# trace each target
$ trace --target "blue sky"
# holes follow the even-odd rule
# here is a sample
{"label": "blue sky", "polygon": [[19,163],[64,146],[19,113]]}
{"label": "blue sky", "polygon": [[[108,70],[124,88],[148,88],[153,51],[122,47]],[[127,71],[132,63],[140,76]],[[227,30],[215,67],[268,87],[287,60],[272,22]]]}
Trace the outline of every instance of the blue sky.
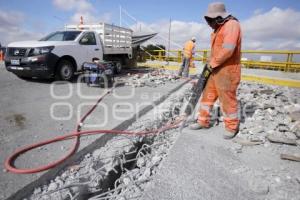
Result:
{"label": "blue sky", "polygon": [[[174,0],[170,1],[164,0],[152,0],[148,1],[140,0],[90,0],[89,2],[93,5],[96,10],[96,14],[101,15],[101,13],[111,13],[112,15],[111,22],[115,23],[119,23],[119,5],[121,5],[131,14],[137,18],[148,23],[163,19],[169,19],[169,18],[186,21],[203,21],[202,17],[206,10],[209,3],[215,1],[207,0]],[[33,22],[37,22],[41,21],[52,26],[61,25],[63,22],[57,18],[67,21],[74,14],[74,10],[65,11],[55,7],[52,0],[8,0],[10,1],[2,0],[0,3],[0,8],[3,10],[13,10],[25,13],[29,21]],[[245,19],[251,16],[254,12],[259,10],[264,11],[269,10],[274,7],[278,7],[283,9],[287,8],[291,8],[295,10],[300,10],[300,4],[299,0],[224,0],[223,2],[226,4],[227,10],[234,14],[240,19]]]}
{"label": "blue sky", "polygon": [[[62,28],[64,24],[78,22],[80,15],[84,15],[85,19],[89,19],[93,21],[104,20],[110,23],[119,24],[119,5],[126,9],[129,13],[140,21],[146,26],[152,27],[155,31],[159,31],[166,32],[163,30],[156,30],[160,26],[167,26],[166,22],[171,18],[174,22],[174,37],[177,42],[181,42],[185,39],[176,39],[177,34],[176,29],[181,30],[184,26],[187,30],[191,25],[195,30],[190,33],[185,35],[188,37],[193,34],[206,34],[209,30],[202,17],[205,12],[209,3],[214,1],[208,0],[175,0],[171,1],[163,0],[151,0],[147,1],[139,0],[25,0],[2,0],[0,3],[0,27],[10,26],[5,34],[14,34],[15,37],[7,35],[4,40],[10,42],[11,38],[24,39],[20,36],[31,38],[35,35],[38,36],[44,35],[54,30]],[[224,0],[227,10],[240,19],[243,23],[247,24],[246,30],[257,31],[255,28],[249,28],[254,22],[258,23],[258,27],[263,25],[258,21],[265,18],[258,16],[263,16],[271,18],[283,16],[286,17],[291,13],[291,18],[300,17],[300,0]],[[14,33],[8,31],[17,29],[23,33],[18,36]],[[284,34],[286,38],[282,38],[282,42],[287,39],[291,42],[293,38],[289,35]],[[132,25],[135,23],[128,18],[124,17],[124,21]],[[299,24],[299,21],[288,19],[290,24],[296,23]],[[275,19],[268,19],[269,22],[278,25]],[[207,36],[199,36],[201,41],[207,40]],[[280,30],[274,30],[279,38]],[[85,8],[81,7],[78,2],[81,2]],[[253,38],[257,38],[256,33],[253,33]],[[293,35],[298,35],[297,30]],[[300,38],[295,36],[295,41]],[[10,15],[12,19],[9,23]],[[203,32],[197,33],[196,30]],[[255,41],[260,43],[263,41]],[[294,47],[298,48],[298,44]]]}

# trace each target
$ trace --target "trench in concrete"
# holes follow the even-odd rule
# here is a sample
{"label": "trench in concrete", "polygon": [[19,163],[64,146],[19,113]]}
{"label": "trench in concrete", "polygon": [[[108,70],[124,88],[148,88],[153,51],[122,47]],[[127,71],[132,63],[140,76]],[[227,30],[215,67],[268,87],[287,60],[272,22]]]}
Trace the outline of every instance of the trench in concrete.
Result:
{"label": "trench in concrete", "polygon": [[[62,178],[68,176],[73,176],[74,174],[68,170],[63,174],[66,174],[56,178],[63,180],[67,186],[67,188],[63,186],[56,189],[51,188],[51,183],[45,188],[41,189],[37,188],[38,193],[33,194],[31,199],[41,199],[45,197],[45,199],[69,199],[66,193],[67,190],[72,199],[101,199],[110,198],[112,193],[117,197],[119,192],[123,192],[120,189],[124,188],[124,176],[128,179],[128,175],[138,171],[141,174],[145,168],[138,161],[150,158],[154,159],[156,154],[152,154],[157,150],[156,147],[160,148],[162,144],[166,143],[165,141],[174,141],[166,135],[177,135],[172,131],[163,131],[159,134],[140,136],[120,136],[113,139],[102,148],[95,150],[92,155],[88,153],[79,165],[81,169],[83,167],[85,168],[77,171],[74,178],[69,179]],[[130,130],[147,130],[155,128],[156,129],[162,127],[166,122],[179,116],[182,112],[184,107],[184,99],[187,99],[188,88],[187,87],[183,93],[181,89],[162,104],[163,111],[158,107],[158,113],[152,111],[146,116],[139,119],[128,129]],[[111,160],[118,160],[117,164],[113,162],[106,162],[106,152],[114,152],[118,147],[121,150],[109,157],[114,158]],[[126,148],[127,144],[120,142],[120,139],[130,141],[130,149]],[[152,167],[157,166],[162,157],[160,157],[159,161],[151,167],[148,165],[147,169],[153,171]],[[155,116],[153,120],[148,118],[154,114]],[[97,171],[96,173],[90,171],[85,169],[91,169]],[[76,180],[80,177],[81,181],[77,184]],[[145,126],[145,119],[150,123]],[[165,154],[169,147],[163,149]],[[157,140],[163,141],[162,143],[157,144]],[[144,181],[148,182],[148,176]],[[59,181],[55,180],[54,184]],[[76,187],[82,189],[77,190]]]}
{"label": "trench in concrete", "polygon": [[[114,166],[114,170],[111,170],[105,178],[105,179],[102,180],[101,185],[101,191],[93,193],[82,193],[78,195],[81,195],[76,198],[78,199],[88,199],[94,196],[102,194],[114,189],[115,189],[115,184],[116,180],[118,180],[124,171],[124,169],[129,170],[136,168],[136,160],[134,160],[133,159],[136,157],[137,153],[145,142],[144,140],[143,142],[135,143],[133,148],[132,150],[136,153],[132,153],[125,155],[123,159],[128,162],[125,164],[121,166],[121,164],[116,166]],[[133,160],[132,162],[129,160]]]}
{"label": "trench in concrete", "polygon": [[111,170],[108,174],[105,179],[102,180],[101,187],[101,191],[93,193],[87,194],[80,194],[80,197],[77,199],[89,199],[89,198],[103,194],[101,198],[108,199],[110,194],[109,192],[115,190],[118,185],[116,182],[121,176],[125,171],[130,171],[136,169],[138,169],[137,164],[137,160],[135,159],[138,153],[141,149],[144,144],[152,145],[153,141],[154,140],[148,139],[143,139],[143,141],[134,144],[134,146],[131,150],[131,153],[128,154],[124,156],[124,158],[125,164],[120,164],[116,166],[114,166],[114,170]]}
{"label": "trench in concrete", "polygon": [[[113,134],[105,134],[91,144],[84,148],[80,151],[75,154],[64,163],[50,170],[41,176],[36,180],[27,185],[6,199],[9,200],[19,200],[27,198],[33,193],[34,189],[42,185],[46,185],[57,176],[58,176],[69,166],[75,165],[79,163],[83,158],[87,154],[95,149],[98,149],[106,145],[108,141],[112,140],[116,136]],[[156,106],[160,104],[167,99],[170,95],[178,90],[189,81],[185,81],[169,92],[157,100],[153,102],[153,105],[147,106],[134,115],[132,118],[123,122],[114,128],[112,130],[126,130],[129,126],[135,122],[138,116],[139,118],[143,116],[150,111]],[[100,192],[113,188],[116,179],[120,176],[121,170],[116,170],[120,173],[113,172],[109,174],[109,179],[105,180],[102,186],[103,190]],[[130,163],[126,164],[125,168],[131,169],[135,167],[136,164],[135,161]],[[144,141],[141,143],[137,143],[135,147],[139,149],[144,143],[150,142],[148,141]],[[137,155],[132,155],[130,156],[134,157]],[[85,199],[87,197],[82,197]],[[121,168],[120,166],[117,167]]]}
{"label": "trench in concrete", "polygon": [[[167,130],[169,131],[163,131],[157,135],[147,137],[140,137],[143,139],[140,141],[135,143],[129,152],[124,158],[125,165],[122,163],[114,167],[116,171],[112,170],[110,175],[106,177],[106,178],[101,186],[102,190],[98,193],[94,193],[90,196],[86,196],[83,198],[90,198],[94,200],[103,199],[118,199],[127,198],[126,195],[138,195],[143,193],[143,187],[140,187],[139,183],[146,183],[150,181],[157,168],[156,168],[163,159],[164,156],[161,157],[161,155],[157,157],[157,148],[162,149],[167,157],[167,152],[170,148],[170,145],[166,148],[162,145],[168,143],[172,145],[175,139],[176,141],[179,131]],[[172,110],[171,112],[165,111],[162,112],[158,115],[163,115],[168,112],[167,117],[168,121],[177,117],[181,116],[180,114],[184,112],[187,102],[188,96],[186,96],[186,92],[181,93],[181,89],[178,93],[180,94],[178,99],[177,97],[174,105],[174,98],[166,101],[166,103],[168,110]],[[161,128],[164,124],[165,126],[166,119],[161,119],[157,121],[158,126],[155,128]],[[146,170],[151,171],[148,177],[143,177]],[[132,187],[138,188],[138,194],[132,191]],[[149,162],[155,160],[155,157],[157,162],[149,164]],[[138,123],[143,122],[143,118],[142,120],[138,120]],[[143,160],[145,164],[141,164],[141,160]],[[133,129],[136,129],[135,125],[133,125]],[[123,194],[126,193],[130,190],[129,194]],[[188,88],[186,91],[190,91]],[[140,174],[137,177],[136,174]],[[105,189],[103,185],[106,185]],[[144,127],[147,129],[147,126]],[[164,142],[157,142],[162,141]]]}

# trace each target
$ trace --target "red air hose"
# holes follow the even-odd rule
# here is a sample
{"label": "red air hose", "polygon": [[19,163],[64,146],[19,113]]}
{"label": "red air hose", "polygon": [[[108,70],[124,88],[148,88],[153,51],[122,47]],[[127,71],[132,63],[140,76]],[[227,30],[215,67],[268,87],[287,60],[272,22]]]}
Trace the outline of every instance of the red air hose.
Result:
{"label": "red air hose", "polygon": [[[104,97],[111,93],[111,91],[109,91],[102,96],[102,97],[98,99],[94,106],[82,117],[78,123],[75,131],[65,135],[61,136],[48,140],[36,143],[19,149],[6,159],[5,164],[5,168],[10,172],[18,174],[28,174],[35,173],[47,170],[54,167],[63,162],[73,155],[77,149],[79,142],[80,136],[84,135],[103,134],[116,134],[139,135],[143,135],[157,133],[165,131],[171,129],[179,127],[181,120],[174,124],[169,124],[159,129],[149,131],[141,132],[137,132],[118,130],[99,130],[81,131],[81,125],[90,114],[94,111],[98,104],[102,101]],[[71,139],[75,138],[74,144],[70,151],[63,157],[57,160],[46,165],[35,168],[16,168],[12,163],[22,154],[36,148],[63,140]]]}

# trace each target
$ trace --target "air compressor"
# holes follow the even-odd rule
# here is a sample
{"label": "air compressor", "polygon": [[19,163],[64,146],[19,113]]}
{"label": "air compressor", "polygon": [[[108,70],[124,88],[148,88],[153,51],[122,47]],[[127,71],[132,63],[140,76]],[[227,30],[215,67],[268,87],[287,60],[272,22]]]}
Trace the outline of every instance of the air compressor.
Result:
{"label": "air compressor", "polygon": [[95,62],[86,62],[84,63],[82,69],[83,67],[84,76],[83,81],[89,86],[109,86],[113,84],[114,80],[116,65],[116,63],[112,62],[108,62],[102,61],[104,62],[97,61],[93,61]]}

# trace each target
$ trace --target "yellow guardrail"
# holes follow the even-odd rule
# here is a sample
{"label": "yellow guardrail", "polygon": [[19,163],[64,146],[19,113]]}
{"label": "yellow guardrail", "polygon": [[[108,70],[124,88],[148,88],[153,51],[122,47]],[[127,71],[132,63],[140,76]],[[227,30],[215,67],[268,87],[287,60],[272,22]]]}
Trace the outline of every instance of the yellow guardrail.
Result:
{"label": "yellow guardrail", "polygon": [[[243,81],[248,81],[260,83],[265,84],[269,84],[274,85],[291,87],[300,88],[300,81],[298,80],[283,79],[279,78],[274,78],[262,76],[250,75],[242,74],[241,77]],[[149,67],[153,68],[157,68],[176,71],[179,69],[179,66],[175,65],[166,65],[155,63],[138,63],[138,66]],[[190,74],[195,75],[197,72],[196,68],[190,68]]]}
{"label": "yellow guardrail", "polygon": [[[275,51],[263,50],[260,51],[256,50],[242,50],[242,56],[241,63],[243,67],[248,68],[254,68],[274,70],[278,70],[288,72],[300,72],[300,51],[283,51],[273,50]],[[182,62],[182,50],[172,50],[168,51],[162,50],[155,50],[147,53],[150,53],[146,55],[146,59],[156,60],[161,61],[165,61]],[[206,62],[208,57],[210,53],[210,50],[197,50],[193,59],[196,61]],[[296,57],[298,61],[294,61]]]}
{"label": "yellow guardrail", "polygon": [[246,81],[259,82],[257,83],[267,84],[283,86],[291,87],[300,88],[300,81],[294,80],[283,79],[267,77],[262,76],[246,75],[242,75],[242,80]]}

